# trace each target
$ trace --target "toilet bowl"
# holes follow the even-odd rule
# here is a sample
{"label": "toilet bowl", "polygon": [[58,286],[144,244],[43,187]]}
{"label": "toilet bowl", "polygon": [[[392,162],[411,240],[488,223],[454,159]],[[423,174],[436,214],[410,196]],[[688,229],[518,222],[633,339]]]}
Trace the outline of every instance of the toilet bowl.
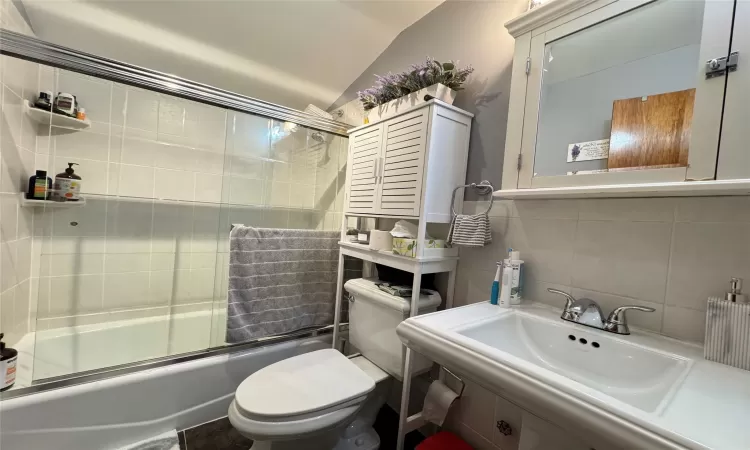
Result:
{"label": "toilet bowl", "polygon": [[231,424],[243,435],[253,440],[252,450],[333,450],[378,450],[380,440],[372,428],[377,412],[385,402],[388,389],[389,375],[361,356],[350,359],[333,349],[326,349],[293,357],[265,367],[246,379],[238,388],[228,414]]}
{"label": "toilet bowl", "polygon": [[[373,279],[348,280],[344,287],[350,293],[349,314],[349,342],[363,354],[350,359],[334,349],[326,349],[300,355],[272,364],[252,374],[239,385],[228,413],[230,423],[243,435],[254,441],[251,450],[379,450],[380,439],[372,426],[388,395],[392,377],[401,379],[403,347],[395,332],[396,326],[410,314],[410,304],[406,299],[393,296],[378,289]],[[429,291],[419,297],[418,312],[433,312],[441,302],[439,294]],[[415,374],[430,369],[432,362],[421,357],[414,357]]]}

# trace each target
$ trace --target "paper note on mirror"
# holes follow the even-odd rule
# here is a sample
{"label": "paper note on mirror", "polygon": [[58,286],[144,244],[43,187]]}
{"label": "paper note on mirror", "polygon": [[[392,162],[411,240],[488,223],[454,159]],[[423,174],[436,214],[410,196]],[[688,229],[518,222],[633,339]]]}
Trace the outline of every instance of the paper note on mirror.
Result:
{"label": "paper note on mirror", "polygon": [[568,149],[567,162],[574,162],[603,159],[607,159],[609,155],[610,139],[600,140],[569,144]]}

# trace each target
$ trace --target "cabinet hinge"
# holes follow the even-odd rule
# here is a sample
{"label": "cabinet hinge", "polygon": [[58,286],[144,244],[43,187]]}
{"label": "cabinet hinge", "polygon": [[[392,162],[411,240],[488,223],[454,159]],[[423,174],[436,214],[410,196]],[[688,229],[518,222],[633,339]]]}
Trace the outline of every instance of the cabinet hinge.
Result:
{"label": "cabinet hinge", "polygon": [[722,76],[728,73],[737,71],[738,66],[739,52],[733,52],[728,57],[724,57],[712,59],[706,62],[706,79]]}
{"label": "cabinet hinge", "polygon": [[526,60],[525,71],[526,75],[529,75],[531,70],[531,58],[529,57],[528,56]]}
{"label": "cabinet hinge", "polygon": [[520,154],[518,155],[517,164],[517,170],[520,171],[522,166],[522,155]]}

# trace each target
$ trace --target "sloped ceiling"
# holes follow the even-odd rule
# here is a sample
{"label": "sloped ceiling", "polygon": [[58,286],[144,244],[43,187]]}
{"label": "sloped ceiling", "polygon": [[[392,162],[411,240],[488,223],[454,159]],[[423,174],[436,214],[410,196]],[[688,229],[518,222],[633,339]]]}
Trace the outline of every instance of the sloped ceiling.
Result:
{"label": "sloped ceiling", "polygon": [[128,0],[114,1],[92,0],[23,0],[35,33],[41,39],[83,51],[170,73],[275,103],[299,109],[311,103],[325,109],[368,67],[399,33],[440,4],[443,0],[338,1],[334,0],[272,1],[238,0]]}

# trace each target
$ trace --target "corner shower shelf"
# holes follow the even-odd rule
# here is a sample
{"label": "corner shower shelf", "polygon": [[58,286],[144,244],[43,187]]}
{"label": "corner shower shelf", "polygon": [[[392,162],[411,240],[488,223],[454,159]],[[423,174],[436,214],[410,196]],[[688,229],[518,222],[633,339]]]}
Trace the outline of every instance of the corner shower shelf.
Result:
{"label": "corner shower shelf", "polygon": [[79,201],[72,201],[60,202],[49,200],[39,200],[26,198],[25,193],[20,193],[20,207],[31,208],[59,208],[82,207],[86,205],[86,200],[83,196]]}
{"label": "corner shower shelf", "polygon": [[45,125],[49,125],[77,130],[82,130],[90,127],[91,123],[88,119],[82,120],[60,114],[39,109],[32,106],[28,100],[24,100],[24,111],[31,119],[40,124]]}

